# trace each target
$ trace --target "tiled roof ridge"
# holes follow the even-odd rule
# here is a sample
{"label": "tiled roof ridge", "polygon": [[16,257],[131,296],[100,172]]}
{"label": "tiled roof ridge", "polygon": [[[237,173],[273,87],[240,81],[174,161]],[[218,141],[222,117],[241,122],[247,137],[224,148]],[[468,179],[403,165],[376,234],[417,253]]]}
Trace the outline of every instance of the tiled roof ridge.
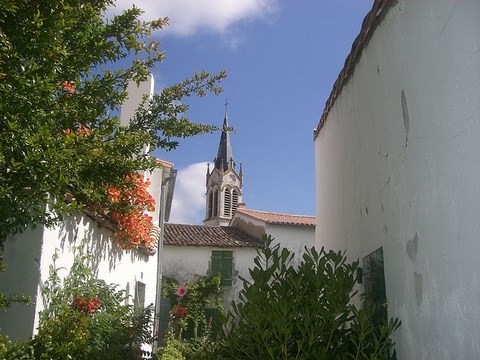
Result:
{"label": "tiled roof ridge", "polygon": [[299,215],[271,212],[249,209],[242,207],[238,207],[237,211],[258,220],[265,221],[266,223],[275,224],[293,225],[314,226],[316,225],[316,216],[310,215]]}
{"label": "tiled roof ridge", "polygon": [[254,247],[259,245],[260,241],[237,228],[225,226],[209,226],[199,225],[179,224],[165,223],[164,242],[165,245],[184,246],[213,247],[235,248]]}
{"label": "tiled roof ridge", "polygon": [[237,211],[241,211],[244,210],[252,212],[260,213],[265,214],[279,215],[284,216],[299,217],[303,217],[316,218],[316,216],[314,215],[306,215],[292,214],[282,213],[270,211],[266,211],[253,209],[245,208],[238,208]]}

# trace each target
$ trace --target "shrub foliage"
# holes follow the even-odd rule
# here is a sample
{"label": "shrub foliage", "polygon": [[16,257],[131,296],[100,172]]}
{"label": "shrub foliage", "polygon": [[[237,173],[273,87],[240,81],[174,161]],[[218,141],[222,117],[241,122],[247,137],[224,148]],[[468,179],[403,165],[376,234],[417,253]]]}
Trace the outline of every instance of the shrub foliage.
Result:
{"label": "shrub foliage", "polygon": [[240,293],[240,303],[233,304],[227,318],[226,331],[221,342],[218,359],[260,359],[264,360],[299,359],[392,359],[393,342],[391,336],[400,324],[397,319],[381,324],[373,323],[373,309],[366,307],[358,309],[352,300],[356,294],[354,290],[356,269],[359,262],[348,263],[344,254],[339,252],[311,249],[307,250],[298,266],[293,265],[294,254],[278,245],[272,246],[272,237],[265,237],[265,247],[258,250],[258,254],[254,261],[255,266],[250,271],[251,281],[244,280],[244,286]]}
{"label": "shrub foliage", "polygon": [[140,344],[149,343],[153,342],[152,335],[151,322],[154,308],[139,309],[127,304],[124,292],[117,289],[115,285],[107,284],[102,280],[96,278],[90,267],[90,256],[78,247],[74,262],[69,274],[62,280],[55,265],[51,266],[49,279],[45,286],[43,293],[46,310],[41,313],[38,334],[32,341],[36,359],[106,359],[138,359],[141,354]]}

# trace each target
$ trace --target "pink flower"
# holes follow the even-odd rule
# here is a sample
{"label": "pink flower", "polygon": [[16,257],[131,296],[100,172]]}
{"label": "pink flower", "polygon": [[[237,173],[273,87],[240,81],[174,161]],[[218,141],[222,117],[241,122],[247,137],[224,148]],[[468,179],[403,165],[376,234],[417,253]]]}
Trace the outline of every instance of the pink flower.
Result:
{"label": "pink flower", "polygon": [[180,297],[182,297],[186,295],[187,291],[187,289],[185,285],[180,285],[182,286],[179,286],[176,292],[176,295]]}

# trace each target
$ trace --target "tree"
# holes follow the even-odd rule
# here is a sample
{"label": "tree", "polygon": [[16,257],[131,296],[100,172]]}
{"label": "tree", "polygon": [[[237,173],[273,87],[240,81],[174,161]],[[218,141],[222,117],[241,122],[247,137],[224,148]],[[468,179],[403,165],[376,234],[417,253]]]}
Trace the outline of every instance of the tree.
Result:
{"label": "tree", "polygon": [[244,286],[239,295],[240,304],[233,304],[227,318],[226,329],[221,342],[217,359],[340,359],[376,359],[392,359],[391,352],[394,344],[390,337],[400,324],[397,319],[381,324],[375,323],[372,318],[374,311],[366,306],[359,310],[351,301],[356,292],[353,291],[358,262],[348,263],[344,254],[340,252],[310,249],[304,254],[298,268],[292,265],[293,253],[279,245],[273,246],[271,236],[265,238],[265,247],[258,250],[258,255],[254,260],[255,266],[250,271],[251,281],[244,280]]}
{"label": "tree", "polygon": [[150,21],[140,21],[142,11],[135,7],[111,18],[106,17],[107,8],[114,4],[114,0],[2,0],[0,4],[0,248],[8,234],[20,232],[34,224],[53,224],[65,214],[107,202],[107,187],[120,188],[125,177],[138,171],[152,169],[157,163],[141,150],[148,146],[152,151],[158,148],[170,150],[178,146],[178,139],[215,130],[213,126],[191,122],[185,115],[189,107],[181,101],[192,95],[203,96],[210,92],[219,93],[218,82],[226,76],[224,72],[214,75],[205,72],[197,73],[191,78],[165,89],[144,104],[128,126],[121,126],[116,114],[125,97],[128,81],[144,81],[152,68],[165,59],[158,42],[151,39],[152,33],[168,24],[167,18]]}

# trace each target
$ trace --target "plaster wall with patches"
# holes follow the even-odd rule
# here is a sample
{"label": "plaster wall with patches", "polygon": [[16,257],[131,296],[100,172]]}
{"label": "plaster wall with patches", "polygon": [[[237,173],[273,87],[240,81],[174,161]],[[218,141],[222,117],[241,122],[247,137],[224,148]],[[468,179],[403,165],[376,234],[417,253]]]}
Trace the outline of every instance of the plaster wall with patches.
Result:
{"label": "plaster wall with patches", "polygon": [[399,1],[388,9],[382,20],[360,47],[361,54],[329,108],[325,112],[315,134],[317,212],[316,245],[336,249],[345,249],[350,260],[361,259],[383,246],[389,317],[397,317],[403,322],[395,336],[397,359],[480,359],[480,273],[478,262],[480,245],[480,106],[480,2],[473,0],[451,1],[447,0]]}

